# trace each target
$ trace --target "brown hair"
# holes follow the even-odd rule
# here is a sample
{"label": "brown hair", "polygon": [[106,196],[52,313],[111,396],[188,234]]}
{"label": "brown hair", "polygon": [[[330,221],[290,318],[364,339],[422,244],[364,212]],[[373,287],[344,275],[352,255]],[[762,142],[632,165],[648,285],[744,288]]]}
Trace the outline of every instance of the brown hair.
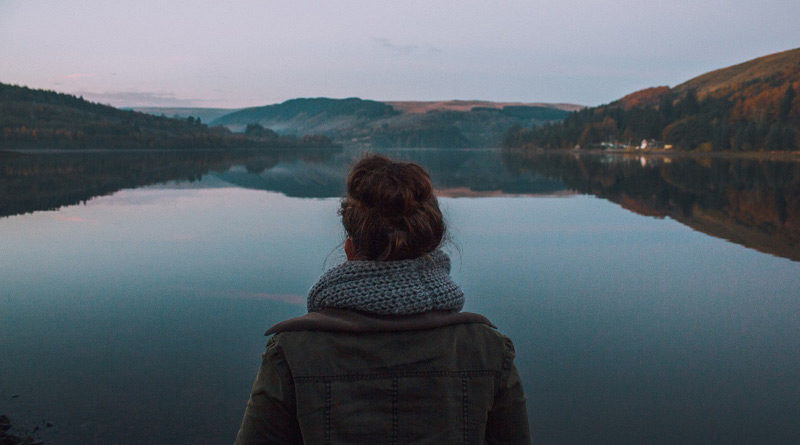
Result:
{"label": "brown hair", "polygon": [[367,155],[352,167],[347,180],[347,197],[342,201],[339,213],[348,236],[352,239],[356,255],[359,259],[381,261],[413,259],[435,250],[442,242],[446,228],[428,173],[420,166],[414,163],[396,161],[380,155]]}

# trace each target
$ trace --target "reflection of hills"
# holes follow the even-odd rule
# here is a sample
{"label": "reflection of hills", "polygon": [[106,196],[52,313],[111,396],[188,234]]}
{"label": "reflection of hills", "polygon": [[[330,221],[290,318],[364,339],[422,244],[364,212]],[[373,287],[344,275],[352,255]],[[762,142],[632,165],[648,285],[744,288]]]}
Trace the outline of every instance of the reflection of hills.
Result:
{"label": "reflection of hills", "polygon": [[291,163],[281,163],[259,171],[242,168],[231,169],[225,172],[213,173],[212,176],[233,185],[244,188],[279,192],[288,196],[299,197],[320,198],[341,196],[344,192],[344,173],[327,165],[298,162]]}
{"label": "reflection of hills", "polygon": [[577,191],[593,194],[619,204],[623,207],[640,214],[658,217],[668,216],[696,230],[764,252],[800,261],[800,163],[716,158],[692,159],[646,158],[643,164],[640,159],[629,157],[610,158],[601,156],[533,155],[506,154],[506,161],[521,171],[530,171],[560,180]]}
{"label": "reflection of hills", "polygon": [[[186,152],[102,152],[24,154],[0,152],[0,217],[77,204],[93,197],[109,194],[121,189],[140,187],[172,181],[191,182],[198,187],[205,187],[210,181],[216,185],[230,184],[246,188],[278,192],[295,197],[339,197],[344,193],[344,178],[356,156],[319,151],[306,150],[290,152],[210,151]],[[428,168],[438,189],[447,196],[496,196],[500,194],[545,194],[563,192],[566,188],[561,182],[524,172],[512,174],[506,170],[497,151],[418,151],[393,151],[392,157],[418,162]]]}
{"label": "reflection of hills", "polygon": [[[566,191],[565,186],[561,182],[528,173],[512,174],[506,169],[497,151],[430,150],[391,151],[391,157],[421,164],[430,172],[437,190],[444,195],[461,196],[495,196],[505,194],[548,194]],[[339,155],[324,163],[291,162],[278,164],[261,170],[240,168],[213,174],[214,177],[235,185],[246,188],[274,191],[296,197],[338,197],[345,193],[345,178],[350,166],[355,160],[353,156]]]}
{"label": "reflection of hills", "polygon": [[252,151],[234,151],[103,152],[18,154],[0,151],[0,217],[42,210],[53,210],[62,206],[78,204],[94,197],[109,194],[121,189],[138,187],[170,181],[196,181],[211,171],[226,171],[233,165],[245,165],[249,168],[261,169],[274,165],[285,159],[297,159],[303,157],[314,160],[324,159],[332,155],[319,151],[276,151],[267,153]]}
{"label": "reflection of hills", "polygon": [[505,166],[499,153],[494,151],[470,151],[442,150],[433,152],[413,151],[391,153],[392,157],[418,163],[426,167],[430,173],[435,186],[438,190],[451,189],[467,189],[473,192],[491,192],[495,194],[531,195],[564,192],[568,188],[560,181],[527,172],[517,172],[511,171]]}
{"label": "reflection of hills", "polygon": [[[571,189],[605,198],[639,214],[657,217],[668,216],[699,231],[768,253],[800,261],[800,163],[714,158],[648,158],[645,166],[638,158],[555,154],[529,155],[489,151],[408,150],[389,152],[392,157],[420,163],[429,170],[439,193],[446,196],[473,196],[564,194]],[[123,152],[42,153],[28,154],[0,152],[0,217],[72,205],[119,190],[173,181],[191,183],[199,186],[230,184],[252,189],[272,191],[296,197],[336,197],[344,194],[344,177],[357,155],[316,151],[275,152],[265,153],[242,151],[150,152]]]}

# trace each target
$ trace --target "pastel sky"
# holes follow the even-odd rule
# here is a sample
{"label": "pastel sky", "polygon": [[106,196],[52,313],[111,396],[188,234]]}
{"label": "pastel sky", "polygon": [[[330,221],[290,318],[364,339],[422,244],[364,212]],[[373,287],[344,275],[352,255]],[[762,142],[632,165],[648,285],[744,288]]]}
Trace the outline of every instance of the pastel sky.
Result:
{"label": "pastel sky", "polygon": [[269,104],[296,97],[359,97],[380,100],[478,99],[504,101],[565,102],[592,105],[609,102],[635,90],[656,85],[673,86],[699,74],[770,53],[800,47],[800,0],[629,1],[561,0],[539,1],[473,1],[469,0],[381,1],[242,1],[96,0],[78,1],[0,0],[0,82],[57,90],[118,106],[178,106],[239,107]]}

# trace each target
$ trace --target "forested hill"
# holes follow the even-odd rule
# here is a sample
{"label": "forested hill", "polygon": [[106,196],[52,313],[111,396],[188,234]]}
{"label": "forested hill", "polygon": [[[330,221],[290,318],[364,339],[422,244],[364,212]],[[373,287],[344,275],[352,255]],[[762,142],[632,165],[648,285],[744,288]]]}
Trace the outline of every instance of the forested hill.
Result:
{"label": "forested hill", "polygon": [[0,83],[0,148],[11,149],[129,149],[151,148],[168,149],[223,148],[269,148],[328,147],[333,145],[328,138],[312,136],[300,138],[279,136],[268,133],[254,135],[235,134],[223,127],[210,128],[199,120],[192,117],[185,119],[175,119],[116,108],[87,101],[72,95]]}
{"label": "forested hill", "polygon": [[[505,104],[475,101],[425,102],[402,102],[390,103],[354,98],[341,99],[321,98],[300,98],[273,105],[243,109],[218,118],[212,124],[223,125],[234,131],[243,131],[250,125],[257,124],[283,134],[313,133],[328,136],[336,141],[376,147],[434,147],[449,148],[498,146],[507,130],[514,125],[537,125],[562,119],[568,113],[563,108],[575,109],[576,105],[564,104],[547,105]],[[425,111],[418,112],[419,107]]]}
{"label": "forested hill", "polygon": [[303,114],[308,117],[323,116],[329,120],[341,116],[353,116],[363,118],[377,118],[390,116],[398,114],[393,107],[380,102],[355,98],[338,99],[326,98],[299,98],[289,100],[279,104],[248,108],[231,113],[218,118],[213,123],[218,124],[257,123],[264,121],[289,120]]}
{"label": "forested hill", "polygon": [[729,151],[800,150],[800,48],[758,58],[747,62],[704,74],[672,88],[656,87],[638,91],[609,104],[582,110],[569,114],[562,122],[535,128],[516,127],[509,131],[504,140],[504,146],[514,148],[593,148],[603,143],[617,145],[639,145],[642,140],[655,140],[655,147],[668,143],[677,149],[707,151]]}

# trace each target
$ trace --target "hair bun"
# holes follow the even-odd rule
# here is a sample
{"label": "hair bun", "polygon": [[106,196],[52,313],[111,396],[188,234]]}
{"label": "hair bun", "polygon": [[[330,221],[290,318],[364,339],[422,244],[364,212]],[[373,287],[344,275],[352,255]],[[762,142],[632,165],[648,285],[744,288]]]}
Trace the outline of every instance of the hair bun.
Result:
{"label": "hair bun", "polygon": [[394,217],[412,214],[420,208],[433,194],[433,189],[427,174],[422,168],[415,164],[408,164],[392,163],[371,171],[358,181],[354,181],[350,194],[367,208],[375,210],[385,217]]}
{"label": "hair bun", "polygon": [[359,251],[368,259],[383,259],[414,258],[435,249],[441,241],[445,228],[430,178],[426,171],[417,164],[394,161],[383,156],[372,155],[364,158],[353,167],[348,178],[348,196],[343,202],[340,210],[345,228]]}

